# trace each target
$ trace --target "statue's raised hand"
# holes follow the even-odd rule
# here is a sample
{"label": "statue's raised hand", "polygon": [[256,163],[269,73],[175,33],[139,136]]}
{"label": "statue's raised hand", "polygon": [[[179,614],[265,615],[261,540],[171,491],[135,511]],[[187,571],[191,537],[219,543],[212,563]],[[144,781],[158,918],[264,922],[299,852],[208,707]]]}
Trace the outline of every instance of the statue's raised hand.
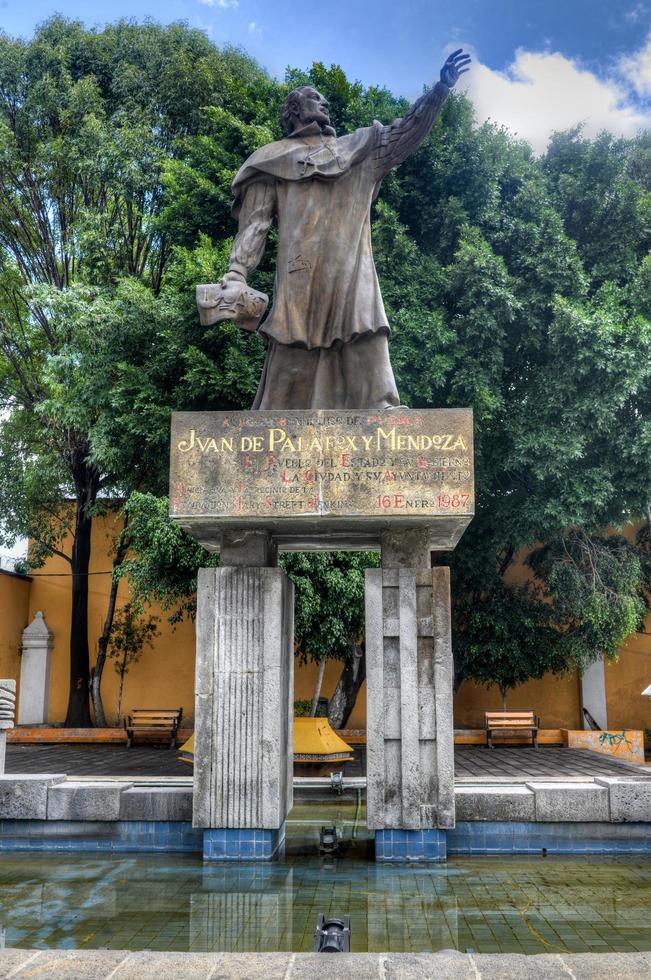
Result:
{"label": "statue's raised hand", "polygon": [[440,81],[452,89],[461,75],[469,70],[468,66],[471,61],[470,56],[461,49],[458,49],[449,55],[440,72]]}

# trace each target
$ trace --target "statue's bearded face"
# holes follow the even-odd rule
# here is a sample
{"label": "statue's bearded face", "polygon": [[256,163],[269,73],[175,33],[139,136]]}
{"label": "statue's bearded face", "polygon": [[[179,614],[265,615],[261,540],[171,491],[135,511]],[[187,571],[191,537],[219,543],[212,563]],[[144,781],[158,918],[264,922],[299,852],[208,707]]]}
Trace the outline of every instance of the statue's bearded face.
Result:
{"label": "statue's bearded face", "polygon": [[322,126],[330,124],[329,108],[329,104],[323,95],[314,88],[305,85],[300,91],[300,124],[305,125],[313,121]]}

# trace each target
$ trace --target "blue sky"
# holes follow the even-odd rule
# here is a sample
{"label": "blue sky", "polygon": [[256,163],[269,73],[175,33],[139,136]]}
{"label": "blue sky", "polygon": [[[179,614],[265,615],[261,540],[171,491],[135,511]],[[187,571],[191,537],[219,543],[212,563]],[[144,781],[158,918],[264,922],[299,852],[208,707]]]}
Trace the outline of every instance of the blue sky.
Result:
{"label": "blue sky", "polygon": [[541,150],[552,130],[583,121],[589,134],[603,127],[628,135],[651,124],[651,0],[446,0],[328,0],[324,3],[287,0],[116,0],[91,6],[78,0],[0,0],[0,21],[7,33],[29,37],[36,25],[56,11],[97,24],[123,16],[140,19],[149,16],[164,22],[181,19],[204,30],[217,44],[230,43],[243,46],[273,74],[282,77],[286,66],[306,67],[314,60],[341,64],[349,76],[370,84],[382,84],[411,99],[419,94],[423,83],[436,78],[443,56],[454,45],[469,47],[475,57],[474,71],[464,81],[482,119],[490,116],[530,139]]}

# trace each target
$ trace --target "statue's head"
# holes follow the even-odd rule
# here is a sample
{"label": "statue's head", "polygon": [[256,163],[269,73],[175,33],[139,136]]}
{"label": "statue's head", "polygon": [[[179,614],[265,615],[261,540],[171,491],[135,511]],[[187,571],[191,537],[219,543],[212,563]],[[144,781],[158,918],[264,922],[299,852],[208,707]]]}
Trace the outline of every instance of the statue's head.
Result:
{"label": "statue's head", "polygon": [[323,129],[330,126],[329,105],[326,99],[312,86],[306,85],[298,88],[289,93],[283,106],[281,117],[281,122],[283,130],[287,136],[291,135],[295,130],[314,121]]}

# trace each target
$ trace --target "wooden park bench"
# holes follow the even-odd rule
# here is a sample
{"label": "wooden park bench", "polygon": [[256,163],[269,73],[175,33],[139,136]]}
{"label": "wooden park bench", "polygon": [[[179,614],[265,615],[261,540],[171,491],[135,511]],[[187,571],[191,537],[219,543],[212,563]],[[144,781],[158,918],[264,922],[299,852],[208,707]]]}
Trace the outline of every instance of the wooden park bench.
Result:
{"label": "wooden park bench", "polygon": [[124,723],[127,734],[127,746],[132,747],[136,736],[146,736],[151,739],[165,740],[170,739],[170,747],[177,748],[177,734],[182,715],[182,708],[177,709],[135,709],[125,718]]}
{"label": "wooden park bench", "polygon": [[488,747],[493,748],[492,735],[506,733],[518,735],[525,733],[531,734],[533,747],[538,748],[538,740],[539,718],[530,710],[513,710],[511,711],[491,711],[485,712],[485,725],[487,736]]}

